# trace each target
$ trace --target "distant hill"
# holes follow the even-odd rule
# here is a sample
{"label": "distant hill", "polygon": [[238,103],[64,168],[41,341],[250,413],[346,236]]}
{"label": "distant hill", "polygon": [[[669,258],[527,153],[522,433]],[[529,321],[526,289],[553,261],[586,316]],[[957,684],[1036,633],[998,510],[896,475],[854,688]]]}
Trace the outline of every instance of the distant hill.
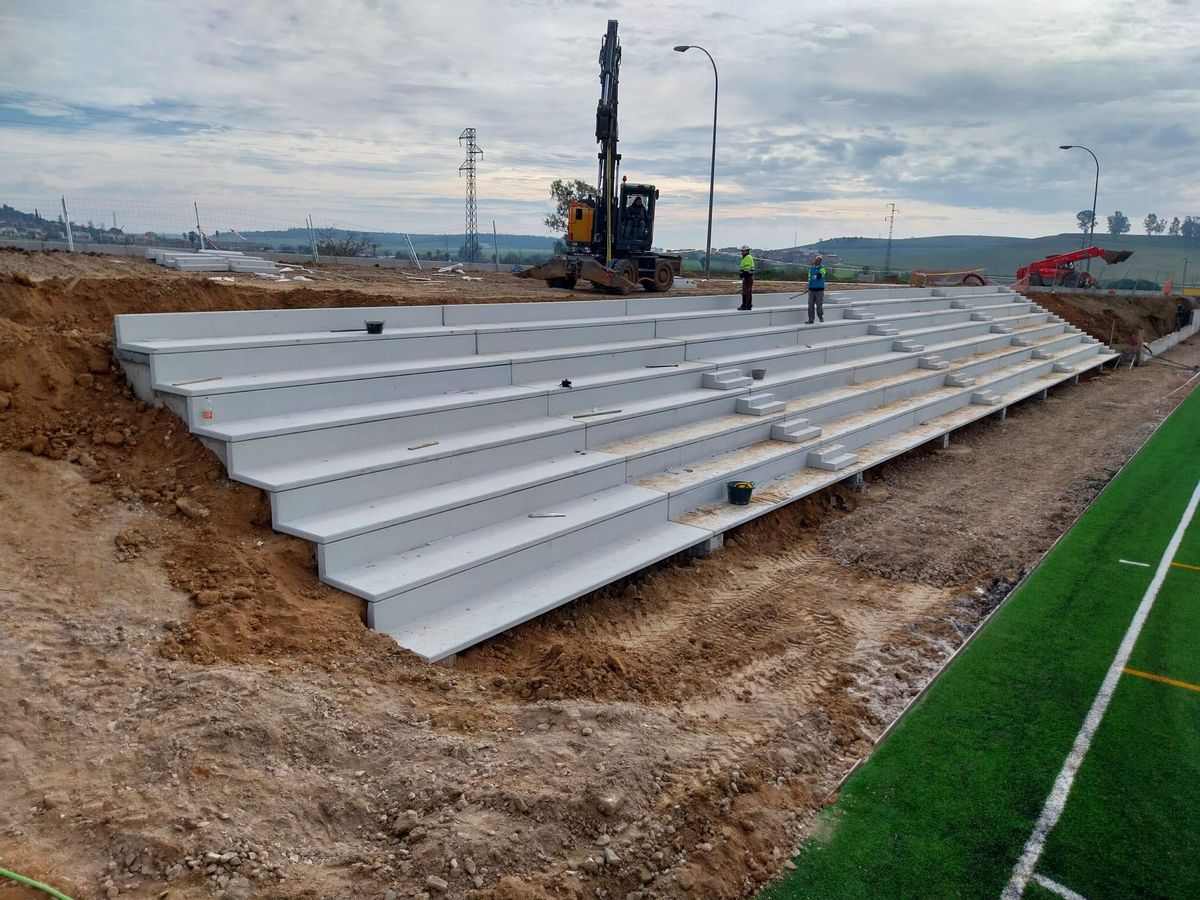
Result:
{"label": "distant hill", "polygon": [[[983,268],[992,276],[1014,276],[1017,268],[1033,260],[1081,248],[1081,234],[1066,233],[1035,238],[1020,238],[997,236],[953,235],[893,240],[891,269],[905,271],[914,268],[956,270]],[[1092,271],[1103,279],[1142,278],[1160,282],[1170,277],[1180,280],[1185,259],[1189,259],[1188,283],[1200,282],[1200,242],[1179,237],[1125,234],[1117,236],[1096,232],[1095,244],[1106,249],[1131,250],[1134,254],[1124,263],[1107,267],[1101,262],[1093,260]],[[887,240],[859,237],[845,237],[821,241],[815,246],[824,251],[836,253],[843,258],[843,267],[882,269],[886,253]]]}

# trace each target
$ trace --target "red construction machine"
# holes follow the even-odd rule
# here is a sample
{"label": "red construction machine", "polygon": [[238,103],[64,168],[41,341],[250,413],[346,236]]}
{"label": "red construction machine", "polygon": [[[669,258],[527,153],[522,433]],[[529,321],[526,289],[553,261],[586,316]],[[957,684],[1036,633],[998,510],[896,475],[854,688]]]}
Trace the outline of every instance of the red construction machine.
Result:
{"label": "red construction machine", "polygon": [[1017,270],[1017,281],[1028,275],[1030,286],[1058,286],[1086,288],[1099,288],[1099,282],[1087,272],[1074,269],[1074,263],[1091,258],[1103,258],[1108,265],[1124,261],[1132,255],[1132,251],[1112,251],[1093,246],[1068,253],[1048,256]]}

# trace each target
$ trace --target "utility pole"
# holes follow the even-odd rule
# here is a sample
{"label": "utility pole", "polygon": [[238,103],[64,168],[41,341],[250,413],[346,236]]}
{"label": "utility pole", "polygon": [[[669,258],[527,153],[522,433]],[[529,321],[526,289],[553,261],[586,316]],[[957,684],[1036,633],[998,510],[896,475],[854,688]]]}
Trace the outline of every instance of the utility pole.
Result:
{"label": "utility pole", "polygon": [[1185,289],[1187,283],[1186,281],[1187,271],[1189,259],[1185,257],[1183,271],[1183,275],[1181,281],[1181,290]]}
{"label": "utility pole", "polygon": [[200,219],[198,211],[198,203],[194,201],[194,207],[196,218],[197,228],[197,232],[199,240],[199,247],[202,252],[205,248],[205,238],[200,223]]}
{"label": "utility pole", "polygon": [[466,173],[465,239],[465,249],[466,261],[474,262],[479,260],[480,252],[478,237],[476,186],[476,156],[482,157],[483,151],[476,145],[476,128],[465,128],[459,136],[460,147],[466,141],[466,160],[460,165],[459,173]]}
{"label": "utility pole", "polygon": [[890,271],[891,262],[894,221],[897,210],[894,203],[890,203],[886,205],[890,208],[889,223],[889,232],[887,241],[884,268],[884,276],[886,277]]}
{"label": "utility pole", "polygon": [[69,252],[74,252],[75,249],[71,223],[64,195],[61,199],[64,223]]}

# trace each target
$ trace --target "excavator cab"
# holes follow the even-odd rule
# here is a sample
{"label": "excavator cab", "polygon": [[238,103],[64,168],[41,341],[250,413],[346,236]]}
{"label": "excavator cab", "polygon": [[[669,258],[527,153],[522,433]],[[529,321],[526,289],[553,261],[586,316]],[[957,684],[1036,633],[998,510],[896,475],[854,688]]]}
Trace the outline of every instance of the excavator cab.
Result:
{"label": "excavator cab", "polygon": [[648,250],[652,244],[655,204],[659,193],[653,185],[631,184],[623,183],[619,194],[617,238],[616,247],[622,251],[641,251]]}

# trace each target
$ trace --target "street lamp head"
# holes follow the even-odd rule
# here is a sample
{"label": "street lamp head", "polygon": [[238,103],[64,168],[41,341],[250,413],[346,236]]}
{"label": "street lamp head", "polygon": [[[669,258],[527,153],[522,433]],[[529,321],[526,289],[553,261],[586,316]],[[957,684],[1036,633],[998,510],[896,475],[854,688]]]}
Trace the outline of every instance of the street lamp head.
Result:
{"label": "street lamp head", "polygon": [[691,48],[691,45],[678,45],[673,48],[675,52],[685,52]]}
{"label": "street lamp head", "polygon": [[1064,150],[1069,149],[1073,149],[1077,145],[1060,145],[1059,148]]}

